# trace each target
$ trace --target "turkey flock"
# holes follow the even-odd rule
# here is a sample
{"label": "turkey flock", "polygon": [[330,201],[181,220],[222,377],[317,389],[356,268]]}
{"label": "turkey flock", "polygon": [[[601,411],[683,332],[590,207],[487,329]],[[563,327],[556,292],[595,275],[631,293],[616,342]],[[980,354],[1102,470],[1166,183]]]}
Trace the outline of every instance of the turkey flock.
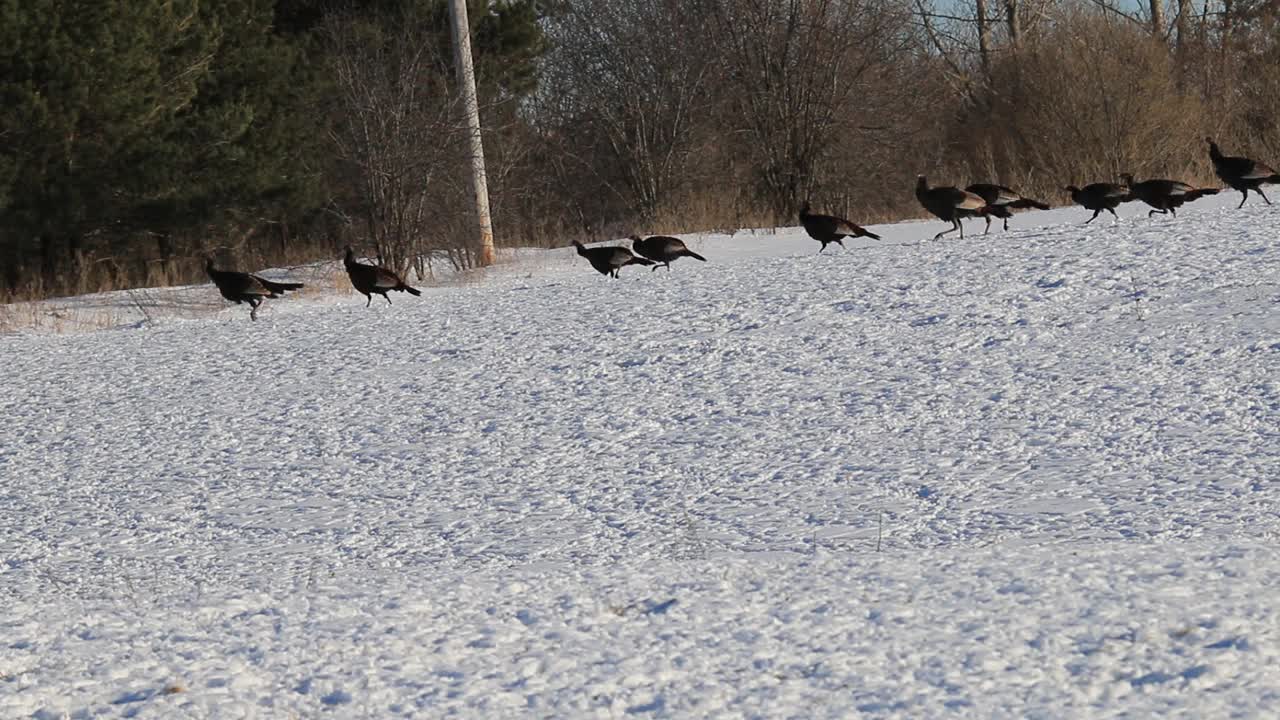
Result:
{"label": "turkey flock", "polygon": [[[928,212],[952,226],[934,235],[934,241],[955,230],[964,238],[963,218],[985,218],[988,233],[993,218],[1001,219],[1005,230],[1014,211],[1024,209],[1049,210],[1049,204],[1025,196],[1004,185],[979,183],[960,188],[953,186],[930,186],[925,175],[919,175],[915,190],[917,200]],[[1121,183],[1098,182],[1079,187],[1072,185],[1065,187],[1073,202],[1094,213],[1084,224],[1089,224],[1105,210],[1118,219],[1114,209],[1122,203],[1140,200],[1151,207],[1148,217],[1158,213],[1176,216],[1177,207],[1205,196],[1217,194],[1220,188],[1198,188],[1177,180],[1153,179],[1137,181],[1128,173],[1120,175]],[[599,274],[618,279],[621,268],[632,265],[670,268],[672,262],[685,257],[705,262],[706,258],[689,249],[679,238],[659,235],[645,238],[632,234],[630,248],[622,246],[586,246],[574,240],[576,250]],[[250,320],[256,320],[257,310],[263,301],[303,287],[301,283],[272,282],[253,274],[215,269],[213,258],[207,258],[206,272],[226,300],[251,305]],[[1212,138],[1206,138],[1215,173],[1227,186],[1242,193],[1241,208],[1252,190],[1271,205],[1261,186],[1280,183],[1280,174],[1268,165],[1244,157],[1224,156]],[[406,284],[395,272],[384,267],[357,262],[353,249],[347,246],[343,262],[353,287],[367,298],[366,308],[376,293],[392,304],[387,292],[396,291],[418,296],[420,291]],[[814,213],[807,200],[799,210],[799,219],[807,234],[821,244],[819,255],[833,242],[843,248],[843,238],[865,237],[877,240],[881,237],[844,218]]]}
{"label": "turkey flock", "polygon": [[[239,304],[246,303],[251,306],[250,319],[256,321],[258,308],[265,299],[280,297],[287,292],[304,288],[302,283],[273,282],[251,273],[215,269],[213,257],[206,257],[206,271],[215,286],[226,300]],[[344,266],[353,288],[367,297],[366,308],[370,305],[374,294],[381,295],[388,304],[392,304],[387,292],[406,292],[414,296],[421,296],[421,291],[406,284],[398,274],[388,268],[357,262],[353,249],[349,246],[345,249]]]}
{"label": "turkey flock", "polygon": [[[962,189],[954,186],[930,186],[926,177],[917,176],[915,193],[918,201],[927,211],[952,226],[934,235],[935,240],[956,230],[964,238],[963,219],[983,217],[989,233],[993,218],[1001,219],[1005,231],[1014,211],[1024,209],[1049,210],[1049,204],[1025,196],[1011,188],[1002,185],[985,183],[972,184]],[[1176,216],[1176,208],[1201,197],[1219,193],[1219,188],[1198,188],[1176,180],[1154,179],[1135,181],[1131,174],[1122,174],[1122,183],[1093,183],[1083,187],[1069,186],[1065,188],[1074,202],[1093,212],[1086,225],[1105,210],[1116,217],[1115,208],[1125,202],[1140,200],[1151,207],[1148,216],[1158,213]],[[617,278],[619,269],[630,264],[648,265],[655,261],[669,265],[669,260],[685,256],[705,259],[689,251],[681,240],[658,235],[644,240],[632,235],[634,254],[625,247],[611,246],[587,248],[575,241],[578,251],[601,273]],[[1206,138],[1216,175],[1228,186],[1243,193],[1240,208],[1253,190],[1270,204],[1260,186],[1267,184],[1280,184],[1280,174],[1265,164],[1243,157],[1224,156],[1212,138]],[[799,219],[807,234],[821,244],[819,255],[833,242],[843,247],[843,238],[865,237],[878,240],[879,236],[844,218],[814,213],[807,200],[799,210]]]}

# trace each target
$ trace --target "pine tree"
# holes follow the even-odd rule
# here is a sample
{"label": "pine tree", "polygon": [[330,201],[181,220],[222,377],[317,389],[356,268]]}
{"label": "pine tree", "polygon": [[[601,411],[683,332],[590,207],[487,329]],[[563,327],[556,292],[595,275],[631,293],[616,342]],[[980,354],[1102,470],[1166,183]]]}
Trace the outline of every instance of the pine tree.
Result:
{"label": "pine tree", "polygon": [[35,255],[46,290],[66,289],[87,237],[126,239],[148,234],[165,234],[211,221],[222,210],[288,195],[309,184],[296,143],[315,141],[316,131],[299,133],[297,107],[309,100],[299,50],[270,33],[273,5],[266,0],[225,0],[216,4],[191,0],[0,0],[0,215],[0,250],[11,262]]}

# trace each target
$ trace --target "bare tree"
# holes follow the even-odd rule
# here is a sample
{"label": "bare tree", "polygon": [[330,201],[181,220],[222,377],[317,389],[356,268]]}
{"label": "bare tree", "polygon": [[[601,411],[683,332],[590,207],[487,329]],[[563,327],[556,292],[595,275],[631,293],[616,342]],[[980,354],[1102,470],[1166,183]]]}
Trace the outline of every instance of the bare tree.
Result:
{"label": "bare tree", "polygon": [[[581,0],[570,5],[547,30],[555,47],[548,60],[543,95],[561,127],[574,127],[575,146],[563,148],[644,220],[652,219],[684,183],[699,123],[707,119],[705,99],[710,79],[706,50],[690,30],[699,20],[689,3],[678,0]],[[589,148],[600,152],[592,157],[581,152]]]}
{"label": "bare tree", "polygon": [[1165,26],[1165,13],[1163,0],[1147,0],[1143,2],[1132,3],[1121,0],[1089,0],[1090,4],[1113,17],[1122,19],[1142,28],[1153,37],[1162,41],[1166,39]]}
{"label": "bare tree", "polygon": [[332,73],[342,102],[331,134],[339,156],[356,183],[368,239],[382,261],[402,275],[422,254],[442,250],[468,257],[462,264],[470,266],[468,242],[437,237],[432,229],[447,224],[439,211],[439,196],[451,190],[445,186],[463,175],[453,171],[463,160],[459,148],[465,148],[465,130],[457,123],[456,100],[448,84],[447,48],[440,48],[411,16],[396,24],[377,25],[334,14],[325,23]]}
{"label": "bare tree", "polygon": [[1021,4],[1018,0],[1004,0],[1004,9],[1006,22],[1008,31],[1009,43],[1010,48],[1016,53],[1020,48],[1022,43],[1022,27]]}
{"label": "bare tree", "polygon": [[1162,38],[1164,33],[1164,9],[1162,0],[1149,0],[1150,16],[1150,25],[1152,37]]}
{"label": "bare tree", "polygon": [[991,60],[992,50],[991,31],[986,0],[975,0],[975,9],[978,32],[979,51],[984,81],[989,81],[991,73]]}
{"label": "bare tree", "polygon": [[[1120,172],[1181,174],[1193,169],[1199,155],[1186,150],[1202,145],[1203,106],[1178,88],[1174,60],[1162,41],[1151,39],[1144,28],[1117,23],[1096,11],[1076,8],[1060,11],[1045,36],[997,69],[997,86],[1016,75],[1021,83],[1018,94],[997,94],[988,113],[976,118],[965,136],[1001,147],[995,171],[1039,192],[1053,192],[1064,183],[1113,180]],[[970,157],[975,166],[983,167],[984,158]]]}
{"label": "bare tree", "polygon": [[759,190],[778,218],[791,216],[801,200],[840,173],[828,164],[837,156],[833,151],[836,139],[860,143],[865,148],[875,143],[875,135],[890,130],[909,82],[899,74],[913,47],[906,11],[901,5],[880,0],[712,0],[711,5],[715,41],[725,80],[749,139]]}

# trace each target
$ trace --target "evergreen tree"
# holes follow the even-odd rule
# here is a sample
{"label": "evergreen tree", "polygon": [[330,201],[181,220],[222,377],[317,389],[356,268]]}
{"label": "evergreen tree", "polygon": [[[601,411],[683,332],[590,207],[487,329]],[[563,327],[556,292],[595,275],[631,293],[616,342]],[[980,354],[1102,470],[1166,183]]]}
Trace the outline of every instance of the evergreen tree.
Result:
{"label": "evergreen tree", "polygon": [[295,141],[314,141],[315,132],[298,135],[296,109],[309,84],[299,81],[299,52],[270,33],[273,5],[267,0],[225,0],[216,4],[189,0],[0,0],[0,140],[0,250],[7,250],[11,266],[35,253],[47,290],[64,288],[88,237],[127,238],[143,232],[164,234],[210,221],[219,210],[289,194],[309,184]]}
{"label": "evergreen tree", "polygon": [[[332,159],[331,128],[340,113],[317,35],[325,15],[340,10],[368,22],[395,27],[399,18],[417,17],[423,42],[432,45],[442,62],[436,82],[453,83],[447,0],[141,0],[0,0],[0,291],[39,278],[45,293],[72,290],[80,262],[96,252],[139,267],[157,256],[164,262],[175,253],[172,236],[216,233],[225,222],[249,223],[296,217],[322,205],[319,189],[328,184],[327,197],[339,200],[345,179]],[[543,42],[539,21],[542,8],[535,0],[469,0],[481,94],[491,101],[517,101],[534,89]]]}

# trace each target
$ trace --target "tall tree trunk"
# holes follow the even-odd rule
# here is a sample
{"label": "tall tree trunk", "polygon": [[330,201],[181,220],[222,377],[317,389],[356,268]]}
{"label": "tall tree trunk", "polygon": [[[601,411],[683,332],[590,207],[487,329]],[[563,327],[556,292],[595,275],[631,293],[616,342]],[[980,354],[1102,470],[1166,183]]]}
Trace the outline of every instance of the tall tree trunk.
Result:
{"label": "tall tree trunk", "polygon": [[1022,33],[1018,0],[1004,0],[1009,37],[1010,47],[1015,53],[1019,51],[1021,47]]}
{"label": "tall tree trunk", "polygon": [[1178,0],[1178,13],[1175,22],[1177,41],[1180,47],[1191,42],[1190,26],[1192,10],[1192,5],[1191,0]]}
{"label": "tall tree trunk", "polygon": [[1231,52],[1231,48],[1234,19],[1234,4],[1233,0],[1223,0],[1223,5],[1221,35],[1221,46],[1223,55],[1228,56]]}
{"label": "tall tree trunk", "polygon": [[173,255],[172,238],[167,232],[160,232],[155,235],[161,280],[165,282],[173,282],[172,278],[171,265]]}
{"label": "tall tree trunk", "polygon": [[1191,27],[1192,0],[1178,0],[1178,9],[1175,21],[1177,74],[1177,81],[1180,87],[1185,86],[1188,76],[1191,45],[1193,41]]}
{"label": "tall tree trunk", "polygon": [[1164,25],[1164,9],[1162,0],[1150,0],[1151,28],[1152,35],[1157,38],[1162,38]]}
{"label": "tall tree trunk", "polygon": [[63,267],[70,271],[70,276],[65,279],[65,284],[68,289],[76,294],[83,294],[90,291],[87,284],[89,267],[84,251],[84,237],[77,233],[73,233],[67,238],[66,257]]}
{"label": "tall tree trunk", "polygon": [[41,235],[39,239],[40,253],[40,277],[42,286],[41,295],[50,293],[56,289],[59,266],[58,248],[59,244],[54,237],[47,233]]}
{"label": "tall tree trunk", "polygon": [[984,82],[990,82],[990,59],[991,51],[990,28],[986,0],[975,0],[978,29],[980,58]]}

